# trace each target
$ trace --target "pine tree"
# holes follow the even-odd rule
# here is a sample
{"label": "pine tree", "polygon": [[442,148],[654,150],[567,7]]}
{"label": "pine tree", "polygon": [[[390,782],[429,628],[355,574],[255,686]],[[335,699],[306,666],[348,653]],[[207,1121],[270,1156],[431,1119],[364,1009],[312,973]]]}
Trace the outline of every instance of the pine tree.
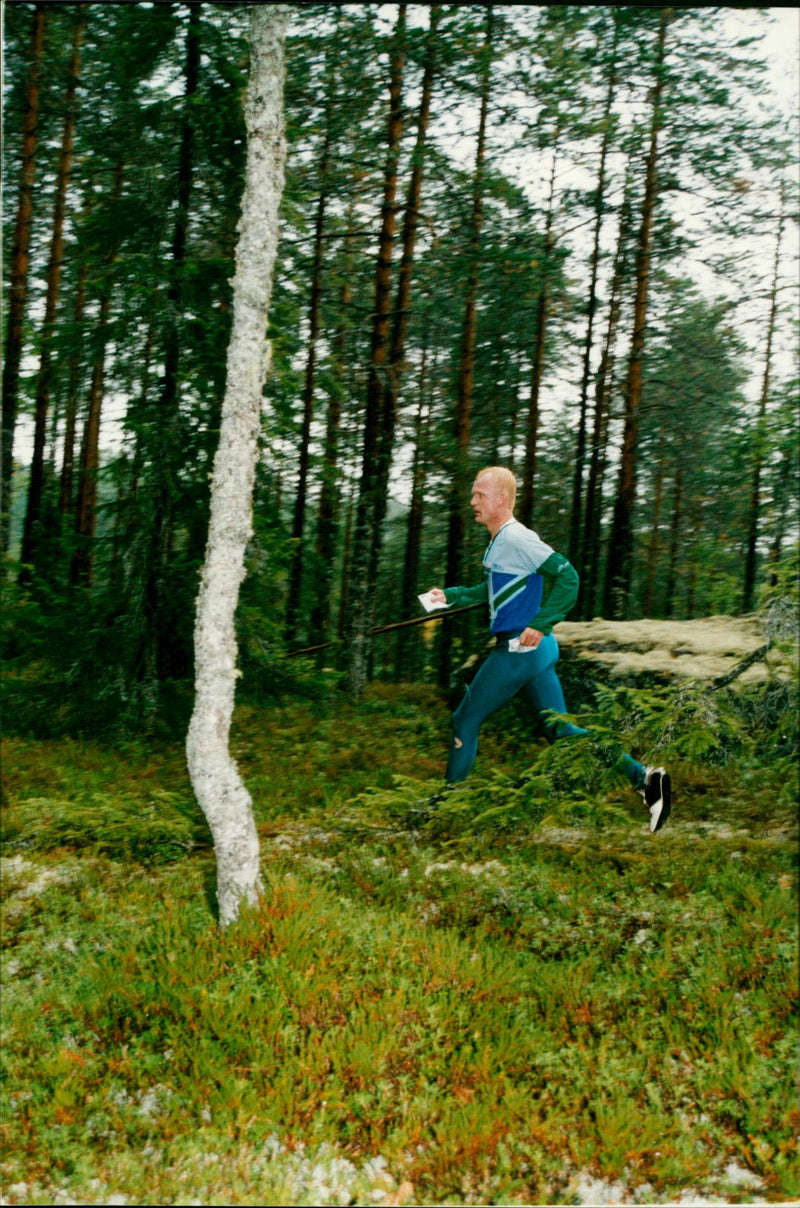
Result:
{"label": "pine tree", "polygon": [[[591,365],[594,337],[594,326],[598,305],[598,286],[601,240],[607,203],[607,163],[612,144],[614,129],[612,110],[618,85],[620,25],[619,10],[615,8],[611,10],[611,44],[603,58],[607,81],[605,98],[601,124],[602,134],[596,186],[593,201],[594,219],[588,291],[586,326],[578,408],[578,423],[575,447],[572,495],[570,514],[569,557],[582,579],[585,571],[585,555],[582,511],[588,417],[588,400],[591,377]],[[602,37],[598,36],[598,56],[603,55]]]}
{"label": "pine tree", "polygon": [[46,21],[47,5],[40,0],[34,11],[31,32],[25,107],[23,125],[23,139],[15,225],[11,253],[7,331],[4,350],[2,387],[2,498],[0,506],[0,536],[4,554],[9,548],[9,518],[14,436],[17,416],[20,369],[23,346],[23,319],[26,307],[33,196],[38,138],[40,75]]}
{"label": "pine tree", "polygon": [[86,4],[79,4],[73,28],[71,53],[64,106],[64,121],[58,167],[51,238],[46,277],[47,282],[45,309],[40,344],[40,361],[36,387],[34,440],[21,557],[23,563],[38,562],[37,547],[41,540],[40,532],[45,472],[45,446],[53,376],[53,337],[61,283],[67,191],[72,165],[74,130],[76,118],[76,96],[80,66],[80,56],[86,16]]}
{"label": "pine tree", "polygon": [[[446,583],[453,586],[459,582],[463,558],[465,498],[468,490],[470,431],[477,321],[477,309],[485,185],[484,181],[487,133],[487,119],[492,80],[494,17],[491,5],[486,5],[485,31],[479,54],[480,109],[472,190],[472,207],[467,255],[468,277],[465,292],[458,376],[458,389],[453,428],[454,457],[448,503],[448,521]],[[440,685],[447,688],[450,680],[452,639],[452,626],[443,626],[440,646],[438,676]]]}
{"label": "pine tree", "polygon": [[391,261],[395,236],[397,175],[403,120],[401,99],[402,79],[405,59],[406,5],[400,4],[390,50],[389,109],[387,131],[387,150],[378,252],[375,277],[375,296],[363,436],[362,470],[354,532],[350,590],[347,599],[349,615],[348,636],[348,681],[351,694],[357,699],[362,693],[366,678],[369,653],[369,632],[373,615],[369,576],[373,528],[386,487],[380,469],[381,380],[386,368],[389,353],[390,319]]}
{"label": "pine tree", "polygon": [[784,224],[784,197],[782,192],[775,247],[774,263],[765,344],[763,373],[755,431],[750,487],[743,587],[742,592],[742,611],[751,611],[754,605],[759,525],[761,518],[761,494],[765,455],[766,415],[770,392],[772,365],[772,352],[778,304],[778,279],[781,260],[781,247]]}
{"label": "pine tree", "polygon": [[653,72],[652,107],[649,146],[645,166],[645,189],[637,243],[633,327],[624,394],[624,430],[612,529],[609,539],[604,598],[604,615],[611,618],[624,616],[628,606],[633,554],[633,510],[635,502],[639,413],[641,402],[642,370],[647,314],[653,219],[658,196],[658,139],[663,120],[662,102],[664,83],[663,69],[667,31],[672,11],[664,8],[661,13]]}

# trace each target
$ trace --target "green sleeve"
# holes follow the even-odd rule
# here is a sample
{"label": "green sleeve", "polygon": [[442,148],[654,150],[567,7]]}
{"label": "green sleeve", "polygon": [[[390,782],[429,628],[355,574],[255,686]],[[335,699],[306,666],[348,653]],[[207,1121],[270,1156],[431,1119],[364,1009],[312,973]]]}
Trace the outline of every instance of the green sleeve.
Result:
{"label": "green sleeve", "polygon": [[550,634],[554,625],[564,619],[577,600],[579,585],[579,576],[569,561],[560,554],[553,552],[537,570],[544,580],[544,587],[542,604],[538,613],[528,626],[544,634]]}
{"label": "green sleeve", "polygon": [[471,587],[450,587],[445,589],[445,596],[448,606],[452,604],[458,606],[480,603],[488,599],[488,590],[486,580]]}

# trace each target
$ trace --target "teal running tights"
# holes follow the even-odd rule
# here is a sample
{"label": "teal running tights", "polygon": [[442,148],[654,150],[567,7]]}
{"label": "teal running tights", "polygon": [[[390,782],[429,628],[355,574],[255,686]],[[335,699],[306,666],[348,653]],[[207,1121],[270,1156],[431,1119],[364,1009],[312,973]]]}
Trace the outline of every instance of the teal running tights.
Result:
{"label": "teal running tights", "polygon": [[[559,649],[554,635],[546,635],[535,650],[522,652],[508,650],[504,644],[490,654],[467,689],[464,698],[452,718],[455,739],[449,753],[445,777],[448,783],[464,780],[472,768],[477,752],[479,731],[484,721],[521,691],[526,693],[535,712],[540,715],[551,711],[561,714],[567,713],[562,686],[556,672]],[[551,720],[543,718],[545,733],[549,741],[586,735],[587,731],[565,720]],[[620,753],[619,767],[637,791],[643,788],[646,774],[644,766],[628,755]]]}

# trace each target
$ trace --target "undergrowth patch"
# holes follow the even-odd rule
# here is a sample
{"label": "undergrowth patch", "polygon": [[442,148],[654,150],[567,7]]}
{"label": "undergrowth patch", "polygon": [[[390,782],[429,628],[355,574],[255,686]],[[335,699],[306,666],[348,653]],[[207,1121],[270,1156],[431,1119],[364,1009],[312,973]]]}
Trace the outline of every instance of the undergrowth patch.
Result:
{"label": "undergrowth patch", "polygon": [[[5,748],[6,802],[3,841],[2,1177],[4,1202],[255,1203],[574,1203],[599,1180],[633,1202],[668,1202],[682,1192],[784,1201],[798,1194],[796,1137],[797,875],[791,717],[750,698],[712,700],[722,723],[702,750],[683,741],[706,704],[620,692],[601,699],[591,739],[549,748],[511,726],[487,726],[474,776],[449,794],[439,792],[448,718],[434,693],[377,689],[360,705],[305,701],[239,709],[232,745],[255,802],[266,887],[262,900],[223,935],[214,923],[212,850],[176,748],[9,741]],[[667,829],[651,837],[641,801],[613,769],[619,743],[638,757],[668,762],[676,784],[675,812]]]}

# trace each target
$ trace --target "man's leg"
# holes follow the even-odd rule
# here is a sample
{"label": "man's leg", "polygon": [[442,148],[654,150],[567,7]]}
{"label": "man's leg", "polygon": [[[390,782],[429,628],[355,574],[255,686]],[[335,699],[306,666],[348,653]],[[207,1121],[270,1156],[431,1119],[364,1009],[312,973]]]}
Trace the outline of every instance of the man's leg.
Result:
{"label": "man's leg", "polygon": [[[530,698],[535,708],[541,713],[551,711],[562,714],[567,712],[563,690],[556,671],[558,653],[556,645],[555,656],[546,668],[530,680],[526,686]],[[627,754],[621,752],[617,764],[636,790],[640,792],[644,790],[647,771],[644,766]],[[584,736],[588,734],[586,730],[566,721],[546,721],[545,728],[548,739],[553,742],[560,738]]]}
{"label": "man's leg", "polygon": [[[526,689],[536,711],[543,714],[551,711],[562,714],[567,712],[562,686],[555,670],[556,655],[551,664],[527,683]],[[588,732],[584,729],[576,726],[571,722],[562,720],[557,721],[544,718],[544,726],[547,738],[551,743],[560,738],[585,736]]]}
{"label": "man's leg", "polygon": [[[626,753],[621,751],[615,765],[628,779],[634,789],[642,795],[650,813],[650,828],[654,833],[665,824],[671,813],[671,783],[669,773],[663,768],[646,767]],[[567,712],[562,688],[555,669],[558,654],[557,643],[555,656],[547,667],[530,679],[526,687],[534,707],[540,712],[553,711],[561,714]],[[548,738],[552,742],[560,738],[587,735],[587,731],[568,722],[546,722],[545,727]]]}
{"label": "man's leg", "polygon": [[[562,687],[556,671],[556,666],[559,656],[558,644],[553,634],[543,637],[536,652],[542,654],[540,666],[531,668],[532,673],[525,686],[528,695],[535,710],[542,714],[549,712],[564,714],[567,710]],[[568,721],[553,721],[543,718],[546,736],[551,743],[559,738],[584,736],[588,732]]]}
{"label": "man's leg", "polygon": [[515,653],[503,648],[492,652],[468,687],[461,703],[452,718],[454,738],[449,754],[445,776],[448,783],[464,780],[469,773],[476,757],[480,727],[488,716],[510,700],[524,685],[536,665],[542,665],[548,656],[547,652],[540,653],[540,649],[525,653]]}

